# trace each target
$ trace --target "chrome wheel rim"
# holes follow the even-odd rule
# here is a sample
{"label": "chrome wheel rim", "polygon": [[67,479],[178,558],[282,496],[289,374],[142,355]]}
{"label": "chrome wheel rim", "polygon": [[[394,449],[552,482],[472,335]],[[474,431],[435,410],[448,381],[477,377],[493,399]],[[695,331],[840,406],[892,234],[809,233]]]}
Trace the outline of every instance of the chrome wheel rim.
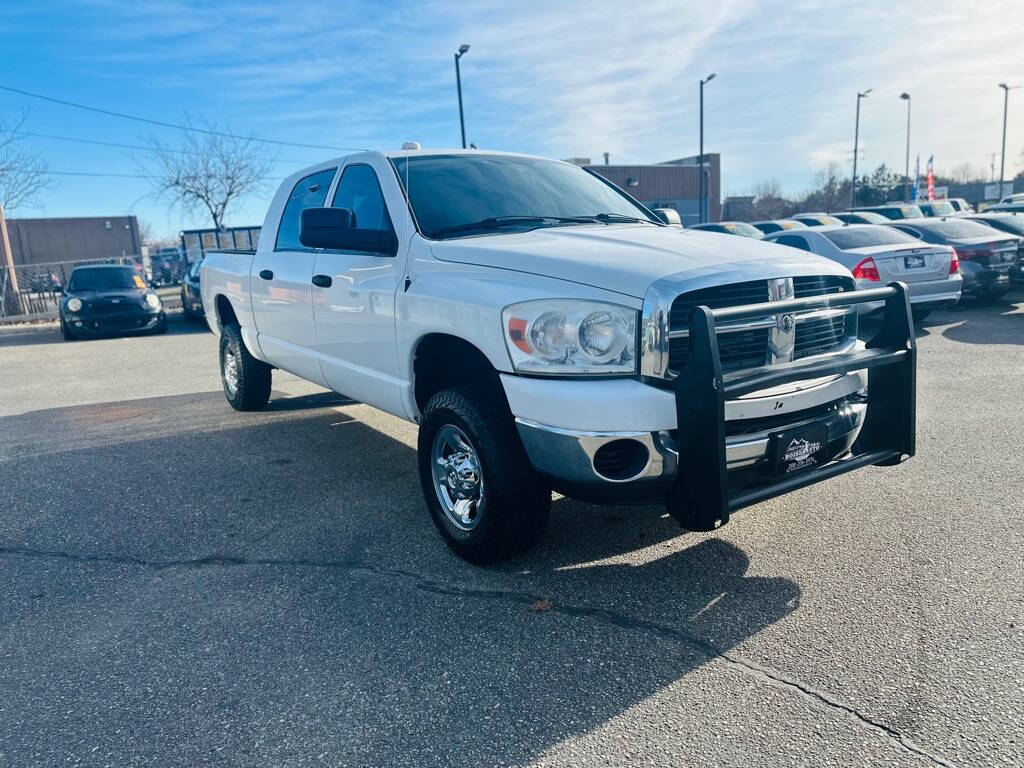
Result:
{"label": "chrome wheel rim", "polygon": [[226,346],[223,358],[222,370],[223,380],[229,395],[234,397],[238,388],[238,363],[236,355],[230,346]]}
{"label": "chrome wheel rim", "polygon": [[484,504],[484,481],[477,452],[464,432],[456,426],[448,424],[439,429],[433,440],[431,456],[431,465],[436,495],[449,521],[457,528],[464,531],[472,530],[479,522]]}

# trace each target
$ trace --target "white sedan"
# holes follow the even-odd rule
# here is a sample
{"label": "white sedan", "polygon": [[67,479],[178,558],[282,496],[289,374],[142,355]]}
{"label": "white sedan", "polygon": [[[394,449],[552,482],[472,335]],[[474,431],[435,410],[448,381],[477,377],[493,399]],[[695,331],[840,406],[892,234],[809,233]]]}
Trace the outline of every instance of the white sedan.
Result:
{"label": "white sedan", "polygon": [[[890,227],[874,225],[844,225],[777,232],[765,235],[764,240],[805,250],[835,260],[850,269],[860,288],[875,287],[894,281],[904,282],[908,285],[915,320],[921,320],[933,309],[956,304],[960,300],[962,284],[958,257],[952,247],[927,243]],[[862,309],[869,311],[876,308],[866,304]]]}

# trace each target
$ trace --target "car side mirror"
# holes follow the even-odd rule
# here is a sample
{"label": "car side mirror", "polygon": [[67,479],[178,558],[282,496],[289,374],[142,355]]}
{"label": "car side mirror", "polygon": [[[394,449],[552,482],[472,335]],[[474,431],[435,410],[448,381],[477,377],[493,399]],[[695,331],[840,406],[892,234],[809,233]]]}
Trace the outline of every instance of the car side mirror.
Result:
{"label": "car side mirror", "polygon": [[394,256],[397,252],[397,239],[392,231],[363,229],[356,228],[355,214],[348,208],[309,208],[302,211],[300,217],[299,242],[306,247],[336,250],[366,252],[384,256]]}

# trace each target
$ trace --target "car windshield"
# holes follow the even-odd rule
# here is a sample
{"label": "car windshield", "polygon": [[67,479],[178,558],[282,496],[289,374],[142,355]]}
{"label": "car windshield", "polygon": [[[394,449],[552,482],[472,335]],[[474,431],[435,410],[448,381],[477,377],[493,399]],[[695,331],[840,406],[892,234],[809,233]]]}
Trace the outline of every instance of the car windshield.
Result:
{"label": "car windshield", "polygon": [[640,221],[660,225],[640,205],[605,182],[578,166],[545,159],[511,156],[461,154],[457,155],[426,155],[392,158],[392,162],[405,189],[422,234],[434,239],[553,226],[598,222],[610,224]]}
{"label": "car windshield", "polygon": [[995,236],[996,238],[1004,236],[987,225],[974,221],[962,219],[952,219],[925,224],[914,224],[917,228],[928,231],[948,239],[969,239],[991,237]]}
{"label": "car windshield", "polygon": [[97,267],[93,268],[76,268],[70,277],[69,286],[69,291],[108,290],[122,290],[142,287],[141,281],[137,278],[132,267]]}
{"label": "car windshield", "polygon": [[727,232],[731,234],[748,237],[760,238],[764,235],[760,230],[750,224],[743,222],[727,222],[721,224],[721,231]]}
{"label": "car windshield", "polygon": [[956,210],[952,204],[948,202],[934,202],[919,205],[923,212],[927,213],[933,216],[945,216],[955,214]]}
{"label": "car windshield", "polygon": [[878,209],[877,212],[889,219],[910,218],[920,218],[925,215],[917,205],[903,205]]}
{"label": "car windshield", "polygon": [[997,229],[1019,235],[1024,235],[1024,217],[1012,215],[1001,217],[994,217],[990,219],[985,218],[977,220]]}
{"label": "car windshield", "polygon": [[835,245],[842,250],[865,247],[889,245],[897,245],[909,243],[921,243],[916,238],[897,230],[887,227],[863,226],[821,233]]}

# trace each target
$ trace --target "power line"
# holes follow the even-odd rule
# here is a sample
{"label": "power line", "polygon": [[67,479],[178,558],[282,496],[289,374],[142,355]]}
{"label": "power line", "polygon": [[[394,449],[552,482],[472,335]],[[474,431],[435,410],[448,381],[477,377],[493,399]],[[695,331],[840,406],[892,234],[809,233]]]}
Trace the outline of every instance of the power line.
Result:
{"label": "power line", "polygon": [[[154,147],[89,139],[26,131],[16,134],[17,138],[30,137],[59,140],[73,142],[120,148],[135,149],[150,152],[154,152]],[[279,158],[277,162],[313,165],[315,161],[288,159]],[[160,150],[177,154],[202,154],[188,150],[163,148]]]}
{"label": "power line", "polygon": [[[45,170],[38,173],[49,175],[85,177],[120,178],[147,179],[159,178],[153,175],[135,174],[127,174],[104,172],[86,172]],[[286,177],[262,177],[268,180],[281,180]]]}
{"label": "power line", "polygon": [[219,137],[277,145],[316,149],[326,149],[342,151],[364,151],[363,148],[347,147],[302,143],[259,138],[251,136],[247,137],[236,134],[157,120],[91,106],[28,91],[10,86],[0,85],[0,90],[19,94],[24,96],[105,115],[153,125]]}

